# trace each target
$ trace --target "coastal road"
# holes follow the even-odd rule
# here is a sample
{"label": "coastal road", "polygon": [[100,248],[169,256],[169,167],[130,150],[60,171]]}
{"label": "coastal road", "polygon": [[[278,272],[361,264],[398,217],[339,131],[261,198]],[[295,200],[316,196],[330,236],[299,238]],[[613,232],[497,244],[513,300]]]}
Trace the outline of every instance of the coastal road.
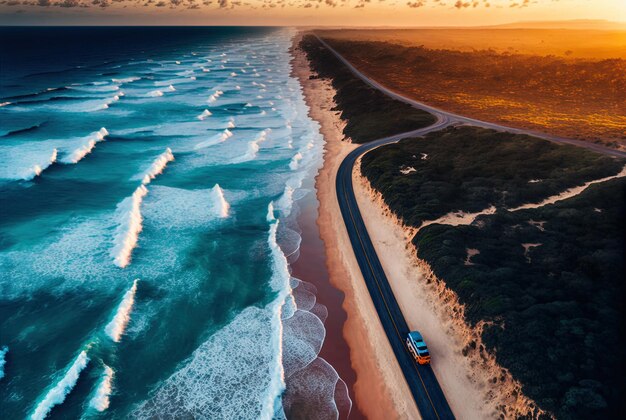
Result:
{"label": "coastal road", "polygon": [[423,135],[431,131],[440,130],[451,123],[444,115],[435,124],[425,128],[381,139],[362,145],[351,152],[342,162],[338,170],[336,181],[336,190],[340,208],[355,255],[369,292],[389,341],[421,414],[424,419],[454,419],[453,414],[430,365],[419,365],[409,353],[405,344],[406,337],[410,331],[384,272],[368,233],[359,210],[353,188],[352,175],[354,164],[361,155],[377,147],[398,141],[403,138]]}
{"label": "coastal road", "polygon": [[595,143],[549,135],[539,132],[508,127],[463,116],[445,111],[425,104],[407,97],[388,88],[366,76],[321,38],[315,34],[316,38],[359,78],[372,87],[399,101],[406,103],[414,107],[428,112],[434,115],[440,119],[447,119],[450,124],[464,124],[501,131],[511,132],[509,133],[530,135],[557,143],[568,144],[584,148],[606,155],[618,157],[626,157],[626,152],[612,149]]}
{"label": "coastal road", "polygon": [[387,137],[364,144],[352,151],[343,161],[338,170],[336,181],[336,188],[339,205],[356,258],[380,320],[420,412],[424,419],[453,419],[454,416],[430,365],[418,365],[406,348],[405,342],[409,329],[379,260],[360,213],[353,188],[352,175],[355,163],[359,157],[371,150],[384,145],[397,142],[404,138],[418,137],[454,124],[466,124],[490,129],[534,136],[558,143],[575,145],[607,155],[626,158],[626,153],[583,141],[552,136],[530,131],[511,128],[458,115],[435,108],[406,97],[389,89],[366,76],[358,70],[346,59],[319,37],[315,35],[319,41],[358,77],[369,85],[395,99],[433,114],[436,118],[436,122],[428,127]]}

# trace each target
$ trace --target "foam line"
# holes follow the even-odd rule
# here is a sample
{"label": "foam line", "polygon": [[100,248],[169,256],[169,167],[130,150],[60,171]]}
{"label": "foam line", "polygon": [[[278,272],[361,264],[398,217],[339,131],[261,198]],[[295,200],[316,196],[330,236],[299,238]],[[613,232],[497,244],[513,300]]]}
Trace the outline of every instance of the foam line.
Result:
{"label": "foam line", "polygon": [[207,118],[207,117],[212,115],[212,113],[206,109],[201,113],[201,114],[196,117],[197,119],[202,121],[203,120]]}
{"label": "foam line", "polygon": [[233,135],[231,131],[227,129],[226,128],[223,132],[218,134],[214,136],[209,140],[202,142],[199,143],[194,146],[194,149],[200,149],[206,147],[211,146],[215,144],[224,142],[225,141]]}
{"label": "foam line", "polygon": [[217,184],[213,187],[212,192],[216,199],[217,209],[219,217],[226,218],[229,214],[230,205],[226,200],[222,188]]}
{"label": "foam line", "polygon": [[66,371],[62,379],[46,393],[45,397],[41,400],[31,415],[31,420],[41,420],[45,419],[52,409],[55,406],[63,403],[68,394],[72,391],[83,369],[87,366],[89,359],[86,351],[84,349],[77,357],[72,364]]}
{"label": "foam line", "polygon": [[261,132],[254,140],[249,142],[247,150],[245,154],[236,159],[231,162],[234,163],[239,163],[249,161],[255,159],[260,148],[260,143],[264,142],[267,138],[268,133],[271,132],[271,129],[266,129]]}
{"label": "foam line", "polygon": [[42,165],[37,164],[33,165],[33,167],[29,169],[27,173],[23,178],[24,180],[29,181],[41,175],[42,172],[54,163],[55,163],[57,159],[58,153],[57,149],[55,148],[52,153],[47,163]]}
{"label": "foam line", "polygon": [[118,227],[115,241],[116,245],[113,250],[114,262],[118,267],[123,268],[127,266],[130,262],[133,249],[135,248],[138,240],[138,236],[142,229],[142,218],[140,208],[143,199],[148,191],[144,185],[140,185],[135,191],[132,196],[123,201],[122,206],[127,206],[128,210],[123,217],[127,220],[123,220],[122,224]]}
{"label": "foam line", "polygon": [[76,163],[83,159],[87,155],[93,150],[97,142],[103,141],[108,134],[109,136],[109,132],[103,127],[98,131],[93,133],[85,138],[86,142],[81,146],[73,151],[70,155],[62,160],[65,163]]}
{"label": "foam line", "polygon": [[268,205],[268,209],[266,219],[269,222],[273,222],[275,219],[273,201],[271,201]]}
{"label": "foam line", "polygon": [[121,84],[126,83],[131,83],[133,82],[141,79],[140,77],[136,77],[132,76],[130,77],[118,79],[111,79],[113,83],[117,83]]}
{"label": "foam line", "polygon": [[208,103],[212,103],[216,101],[223,93],[224,92],[220,90],[216,90],[212,95],[210,95],[207,101]]}
{"label": "foam line", "polygon": [[291,170],[295,170],[298,168],[299,164],[299,162],[302,158],[303,157],[301,153],[299,152],[295,154],[291,160],[289,166]]}
{"label": "foam line", "polygon": [[132,310],[137,289],[138,279],[135,279],[132,286],[124,295],[122,301],[121,301],[113,318],[105,328],[105,333],[115,342],[120,342],[122,336],[130,319],[130,314]]}
{"label": "foam line", "polygon": [[143,178],[142,182],[145,186],[148,184],[160,174],[161,174],[169,162],[174,160],[174,157],[170,148],[167,148],[166,151],[157,157]]}
{"label": "foam line", "polygon": [[147,93],[147,96],[152,97],[159,97],[163,96],[163,92],[159,90],[154,90]]}
{"label": "foam line", "polygon": [[112,385],[114,373],[113,369],[106,365],[104,365],[104,373],[100,382],[96,390],[94,397],[91,399],[90,404],[91,407],[100,412],[105,411],[109,407],[110,403],[110,397],[112,390]]}

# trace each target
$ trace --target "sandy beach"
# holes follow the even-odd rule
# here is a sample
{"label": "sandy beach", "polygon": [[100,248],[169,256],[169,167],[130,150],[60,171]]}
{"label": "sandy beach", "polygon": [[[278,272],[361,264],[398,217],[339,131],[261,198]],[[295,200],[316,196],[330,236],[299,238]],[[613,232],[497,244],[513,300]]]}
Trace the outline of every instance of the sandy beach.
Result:
{"label": "sandy beach", "polygon": [[[356,145],[343,140],[343,124],[334,108],[334,90],[328,81],[312,79],[307,60],[302,51],[294,50],[293,71],[303,87],[311,117],[320,123],[322,133],[325,139],[324,164],[316,179],[317,196],[320,203],[318,223],[321,237],[326,249],[326,261],[331,283],[346,295],[342,306],[347,315],[343,330],[344,337],[350,348],[351,364],[357,376],[354,385],[355,403],[366,417],[374,419],[420,418],[419,413],[381,325],[352,250],[336,198],[335,183],[336,172],[342,160]],[[296,46],[300,37],[293,39]]]}

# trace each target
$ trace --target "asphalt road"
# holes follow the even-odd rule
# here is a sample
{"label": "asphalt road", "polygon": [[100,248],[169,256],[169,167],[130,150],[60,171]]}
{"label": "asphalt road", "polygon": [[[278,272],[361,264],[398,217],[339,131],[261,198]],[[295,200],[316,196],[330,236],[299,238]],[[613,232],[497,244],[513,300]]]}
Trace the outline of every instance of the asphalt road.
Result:
{"label": "asphalt road", "polygon": [[[450,123],[445,118],[429,127],[378,140],[361,146],[350,153],[341,164],[336,179],[336,190],[341,211],[355,255],[371,297],[389,341],[421,414],[424,419],[453,419],[454,416],[439,385],[430,365],[418,365],[406,348],[405,342],[409,329],[384,272],[360,214],[353,189],[352,174],[353,166],[360,155],[381,145],[397,141],[406,137],[422,135],[430,131],[439,130]],[[431,356],[437,358],[436,353]],[[428,343],[428,337],[424,338]]]}

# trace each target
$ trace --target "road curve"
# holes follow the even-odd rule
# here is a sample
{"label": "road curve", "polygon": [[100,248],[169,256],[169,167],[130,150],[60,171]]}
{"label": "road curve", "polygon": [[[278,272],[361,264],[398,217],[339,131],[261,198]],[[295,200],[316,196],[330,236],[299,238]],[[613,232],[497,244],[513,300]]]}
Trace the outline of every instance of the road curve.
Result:
{"label": "road curve", "polygon": [[392,348],[415,400],[420,413],[424,419],[454,419],[454,416],[439,385],[430,365],[418,365],[406,348],[405,342],[409,329],[384,272],[361,216],[353,189],[352,174],[355,162],[363,153],[385,144],[396,142],[403,138],[423,135],[428,132],[441,129],[451,123],[444,117],[429,127],[377,140],[363,145],[352,151],[342,162],[338,170],[336,181],[337,196],[340,208],[355,255],[374,305]]}
{"label": "road curve", "polygon": [[501,131],[505,131],[517,134],[525,134],[551,141],[556,143],[569,144],[588,149],[603,154],[616,157],[626,157],[626,152],[612,149],[601,145],[585,141],[548,135],[543,133],[530,130],[517,129],[475,119],[448,112],[409,98],[401,94],[391,90],[379,83],[371,79],[357,69],[346,59],[316,34],[313,35],[345,65],[350,69],[352,73],[369,85],[395,99],[432,114],[439,118],[447,118],[450,123],[466,124]]}
{"label": "road curve", "polygon": [[432,114],[436,117],[436,122],[431,126],[383,138],[361,145],[348,154],[339,167],[336,179],[336,187],[338,202],[356,258],[382,325],[414,398],[421,415],[425,419],[454,419],[454,416],[430,365],[418,365],[406,348],[405,342],[409,329],[379,260],[360,213],[353,188],[352,177],[354,166],[358,158],[369,151],[384,145],[397,142],[401,139],[422,136],[430,132],[439,130],[454,124],[467,124],[490,129],[534,136],[558,143],[574,145],[607,155],[618,157],[626,157],[626,153],[599,145],[578,140],[551,136],[541,133],[507,127],[454,114],[432,107],[399,94],[372,80],[355,68],[352,64],[317,35],[314,36],[358,77],[369,85],[395,99]]}

